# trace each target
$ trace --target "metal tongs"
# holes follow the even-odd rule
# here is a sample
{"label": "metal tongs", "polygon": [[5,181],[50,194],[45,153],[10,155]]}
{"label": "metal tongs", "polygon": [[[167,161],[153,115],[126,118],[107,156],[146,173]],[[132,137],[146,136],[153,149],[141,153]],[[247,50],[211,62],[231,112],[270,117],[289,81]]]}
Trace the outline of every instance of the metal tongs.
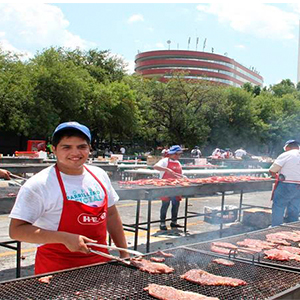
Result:
{"label": "metal tongs", "polygon": [[[143,256],[144,254],[140,252],[123,248],[112,246],[105,245],[101,244],[93,243],[86,243],[87,246],[91,246],[108,249],[111,250],[115,250],[124,251],[128,253],[132,254],[136,256]],[[93,249],[89,248],[91,252],[102,256],[114,260],[121,262],[127,265],[130,265],[130,262],[124,259],[117,257],[116,256],[101,252],[102,251],[97,251]]]}
{"label": "metal tongs", "polygon": [[10,180],[17,184],[18,186],[22,186],[22,184],[16,180],[12,178],[14,178],[19,179],[25,181],[27,180],[27,178],[21,177],[17,175],[10,173],[9,176],[10,176]]}

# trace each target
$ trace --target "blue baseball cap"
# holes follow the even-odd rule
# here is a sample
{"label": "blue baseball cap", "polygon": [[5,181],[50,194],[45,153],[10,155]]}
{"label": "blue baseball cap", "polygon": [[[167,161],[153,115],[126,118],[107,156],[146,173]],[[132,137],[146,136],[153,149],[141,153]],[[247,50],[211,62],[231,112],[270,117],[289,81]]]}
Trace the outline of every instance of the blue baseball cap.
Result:
{"label": "blue baseball cap", "polygon": [[286,142],[283,148],[284,150],[285,152],[288,145],[289,146],[291,144],[297,144],[299,147],[299,142],[296,140],[290,140],[286,141]]}
{"label": "blue baseball cap", "polygon": [[89,140],[91,143],[91,134],[89,128],[87,127],[86,126],[74,121],[70,122],[65,122],[58,125],[54,131],[52,137],[53,138],[55,134],[62,130],[69,129],[75,129],[79,131],[85,135]]}
{"label": "blue baseball cap", "polygon": [[178,145],[173,145],[173,147],[172,145],[168,151],[168,154],[174,154],[178,152],[182,152],[182,148]]}

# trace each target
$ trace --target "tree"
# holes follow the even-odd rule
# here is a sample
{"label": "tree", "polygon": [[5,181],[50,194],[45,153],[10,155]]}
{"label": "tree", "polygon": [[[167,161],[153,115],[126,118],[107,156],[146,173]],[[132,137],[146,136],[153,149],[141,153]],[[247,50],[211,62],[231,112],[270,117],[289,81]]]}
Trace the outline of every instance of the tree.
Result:
{"label": "tree", "polygon": [[21,134],[28,134],[30,125],[28,111],[33,106],[32,89],[28,75],[28,67],[20,61],[19,56],[6,53],[0,52],[0,130],[14,132]]}

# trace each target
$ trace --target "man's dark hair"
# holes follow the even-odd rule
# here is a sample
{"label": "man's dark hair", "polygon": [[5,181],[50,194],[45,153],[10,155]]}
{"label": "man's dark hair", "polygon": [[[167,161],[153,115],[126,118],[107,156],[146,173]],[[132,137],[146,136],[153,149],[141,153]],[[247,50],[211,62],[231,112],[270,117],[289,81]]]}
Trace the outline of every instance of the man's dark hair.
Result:
{"label": "man's dark hair", "polygon": [[60,142],[62,138],[67,137],[76,137],[83,138],[90,146],[90,141],[88,137],[84,134],[78,130],[76,129],[72,129],[68,128],[70,129],[63,129],[59,131],[53,136],[52,141],[52,145],[55,147],[57,147],[58,143]]}
{"label": "man's dark hair", "polygon": [[291,142],[293,143],[289,143],[287,146],[287,147],[292,148],[299,148],[299,146],[298,142]]}

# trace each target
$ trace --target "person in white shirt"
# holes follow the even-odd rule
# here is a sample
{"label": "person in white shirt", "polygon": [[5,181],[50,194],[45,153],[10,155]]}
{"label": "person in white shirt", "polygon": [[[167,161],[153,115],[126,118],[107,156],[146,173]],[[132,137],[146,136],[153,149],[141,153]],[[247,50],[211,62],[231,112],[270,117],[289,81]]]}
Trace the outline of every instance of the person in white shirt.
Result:
{"label": "person in white shirt", "polygon": [[126,150],[123,146],[120,148],[120,150],[121,154],[125,154]]}
{"label": "person in white shirt", "polygon": [[242,157],[247,155],[247,153],[242,147],[238,149],[235,151],[235,157],[238,158],[244,158]]}
{"label": "person in white shirt", "polygon": [[[118,196],[113,188],[105,171],[97,167],[84,165],[91,150],[91,135],[89,129],[85,126],[76,122],[66,122],[57,126],[53,134],[53,151],[57,159],[57,163],[45,169],[33,176],[21,187],[10,215],[11,220],[9,230],[10,237],[15,240],[38,244],[35,262],[35,275],[107,261],[103,256],[91,253],[89,243],[106,244],[107,230],[117,247],[127,248],[123,227],[115,204],[118,200]],[[128,257],[127,251],[121,251],[120,257]],[[96,247],[97,250],[108,253],[106,249]]]}
{"label": "person in white shirt", "polygon": [[199,146],[195,146],[194,149],[191,150],[191,157],[196,158],[200,158],[202,156],[201,149],[200,151]]}
{"label": "person in white shirt", "polygon": [[293,222],[298,221],[300,206],[300,160],[299,143],[295,140],[290,140],[285,143],[284,148],[285,152],[279,155],[270,168],[269,171],[272,176],[276,178],[275,188],[273,192],[272,219],[272,226],[278,226],[284,222],[284,214],[286,209],[287,222]]}

